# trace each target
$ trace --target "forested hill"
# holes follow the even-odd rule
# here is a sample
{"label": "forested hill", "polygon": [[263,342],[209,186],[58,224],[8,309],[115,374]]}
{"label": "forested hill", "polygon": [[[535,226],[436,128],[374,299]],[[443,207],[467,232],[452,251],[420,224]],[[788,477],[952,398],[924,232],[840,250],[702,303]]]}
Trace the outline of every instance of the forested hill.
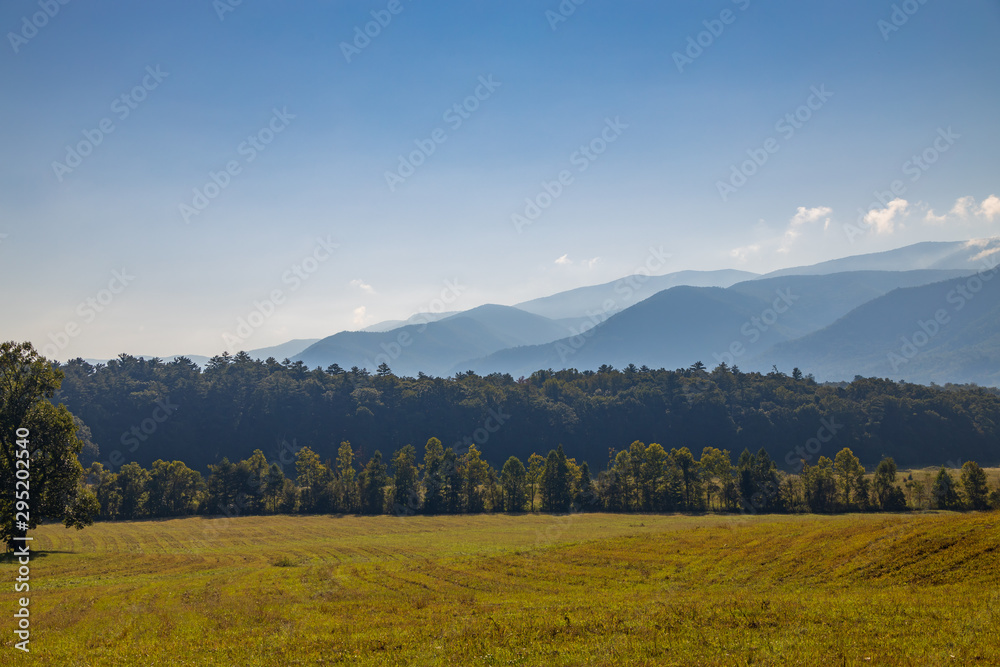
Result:
{"label": "forested hill", "polygon": [[887,455],[903,467],[975,460],[985,465],[1000,464],[1000,397],[997,390],[966,386],[931,387],[861,377],[849,384],[821,385],[797,373],[745,373],[721,366],[710,372],[699,364],[677,371],[603,367],[598,371],[541,371],[517,380],[508,375],[400,378],[383,368],[381,374],[333,366],[324,371],[297,363],[253,360],[244,355],[214,357],[203,371],[184,358],[168,363],[123,356],[97,367],[78,359],[60,366],[66,377],[56,398],[84,421],[100,451],[95,459],[114,469],[131,460],[148,467],[154,459],[180,460],[200,470],[224,457],[238,461],[259,448],[271,459],[280,456],[283,442],[313,448],[324,460],[335,458],[339,443],[349,440],[365,461],[374,451],[391,452],[408,443],[419,447],[432,436],[450,445],[475,442],[486,459],[496,466],[512,455],[524,459],[563,444],[568,454],[599,468],[607,464],[610,449],[626,449],[635,439],[700,452],[706,445],[737,452],[765,448],[779,466],[790,470],[803,454],[830,456],[847,446],[870,468]]}

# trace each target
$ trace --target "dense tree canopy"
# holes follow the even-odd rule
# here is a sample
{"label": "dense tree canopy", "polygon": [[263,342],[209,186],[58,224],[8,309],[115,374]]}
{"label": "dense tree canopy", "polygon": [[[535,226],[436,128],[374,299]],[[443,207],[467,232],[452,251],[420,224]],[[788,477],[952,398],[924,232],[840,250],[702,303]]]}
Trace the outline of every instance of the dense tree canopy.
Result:
{"label": "dense tree canopy", "polygon": [[179,460],[203,472],[224,458],[240,461],[259,448],[269,461],[280,455],[283,441],[295,441],[312,449],[322,461],[336,459],[342,442],[350,442],[363,462],[377,449],[386,453],[436,436],[462,459],[474,443],[483,459],[498,467],[511,455],[520,458],[528,467],[527,484],[533,484],[529,455],[564,445],[576,458],[593,462],[603,460],[609,448],[622,449],[635,440],[660,443],[665,451],[714,449],[765,451],[780,470],[798,470],[803,460],[812,466],[847,446],[865,467],[888,456],[904,467],[939,464],[943,461],[976,459],[986,465],[1000,464],[1000,396],[996,390],[969,386],[929,387],[861,377],[848,384],[820,384],[797,375],[748,373],[722,365],[709,372],[696,363],[691,369],[661,370],[539,371],[518,381],[508,375],[400,378],[386,371],[374,376],[363,369],[309,369],[299,363],[252,360],[247,354],[214,357],[203,371],[185,358],[168,363],[123,355],[103,366],[76,360],[58,368],[66,375],[57,397],[87,425],[101,454],[83,453],[85,466],[95,459],[114,472],[131,460],[147,467],[155,460]]}

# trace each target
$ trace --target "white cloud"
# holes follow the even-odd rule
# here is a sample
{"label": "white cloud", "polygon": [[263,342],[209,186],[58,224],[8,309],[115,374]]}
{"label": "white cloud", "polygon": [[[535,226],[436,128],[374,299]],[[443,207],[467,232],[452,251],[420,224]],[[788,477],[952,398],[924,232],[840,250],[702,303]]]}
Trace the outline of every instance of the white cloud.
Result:
{"label": "white cloud", "polygon": [[801,207],[797,207],[797,213],[790,221],[792,227],[798,227],[804,224],[817,221],[823,218],[828,218],[832,213],[832,208],[823,206],[811,208]]}
{"label": "white cloud", "polygon": [[974,262],[980,261],[1000,252],[1000,246],[992,248],[990,248],[982,251],[971,257],[969,261]]}
{"label": "white cloud", "polygon": [[982,202],[979,208],[980,214],[988,220],[991,221],[1000,215],[1000,199],[995,195],[991,195]]}
{"label": "white cloud", "polygon": [[[907,215],[909,204],[906,200],[899,198],[890,201],[886,208],[869,211],[864,217],[864,221],[867,225],[872,226],[877,234],[892,234],[896,229],[897,219]],[[902,227],[901,222],[898,226]]]}
{"label": "white cloud", "polygon": [[976,207],[975,198],[971,196],[966,196],[958,198],[950,212],[950,214],[962,218],[967,218],[970,214],[975,212]]}
{"label": "white cloud", "polygon": [[366,283],[361,279],[354,279],[350,281],[350,286],[360,289],[368,294],[375,294],[375,290],[371,285]]}
{"label": "white cloud", "polygon": [[977,218],[990,222],[1000,216],[1000,198],[992,194],[983,200],[981,204],[977,204],[973,196],[964,196],[957,199],[949,212],[943,215],[936,215],[931,208],[925,216],[925,221],[937,224],[943,223],[951,219],[966,220]]}
{"label": "white cloud", "polygon": [[353,324],[360,326],[364,326],[370,319],[375,319],[368,315],[367,314],[367,310],[365,306],[361,306],[353,310]]}
{"label": "white cloud", "polygon": [[832,212],[832,208],[824,206],[809,208],[799,206],[795,215],[791,219],[788,227],[784,234],[782,244],[778,247],[777,252],[782,253],[789,253],[791,244],[802,234],[802,227],[808,224],[813,223],[825,218],[823,229],[828,229]]}
{"label": "white cloud", "polygon": [[592,270],[602,258],[598,257],[594,257],[590,259],[574,260],[570,259],[566,253],[555,260],[554,263],[559,266],[569,267],[570,266],[586,267],[587,270]]}
{"label": "white cloud", "polygon": [[750,255],[757,254],[760,250],[760,246],[756,244],[740,247],[730,250],[729,255],[733,258],[740,262],[746,262]]}
{"label": "white cloud", "polygon": [[925,221],[936,224],[944,223],[947,219],[947,215],[943,215],[939,216],[935,214],[933,209],[929,209],[925,217]]}

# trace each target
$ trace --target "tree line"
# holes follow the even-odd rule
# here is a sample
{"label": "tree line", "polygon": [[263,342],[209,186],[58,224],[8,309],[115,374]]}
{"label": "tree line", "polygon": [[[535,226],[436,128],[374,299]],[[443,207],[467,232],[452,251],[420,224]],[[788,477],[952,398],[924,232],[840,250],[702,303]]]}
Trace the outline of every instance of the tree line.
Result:
{"label": "tree line", "polygon": [[460,455],[433,436],[425,444],[421,461],[412,445],[403,446],[385,460],[378,450],[363,464],[348,441],[340,444],[336,461],[324,461],[309,447],[298,448],[286,476],[285,466],[268,460],[260,449],[243,461],[212,464],[207,479],[181,462],[157,460],[148,470],[133,462],[112,473],[96,461],[87,471],[84,482],[99,503],[98,519],[132,519],[189,515],[336,514],[436,515],[493,512],[738,512],[742,513],[896,511],[929,508],[956,510],[1000,509],[1000,486],[991,490],[985,470],[973,461],[965,462],[957,478],[943,466],[931,480],[900,479],[894,459],[884,458],[870,476],[850,449],[842,448],[832,460],[822,455],[812,467],[806,462],[798,475],[781,471],[763,448],[754,454],[745,449],[734,464],[729,451],[706,447],[697,459],[687,447],[668,451],[659,444],[636,442],[613,454],[607,466],[593,477],[588,464],[567,457],[561,445],[544,456],[532,454],[526,463],[511,455],[499,470],[484,460],[474,444]]}

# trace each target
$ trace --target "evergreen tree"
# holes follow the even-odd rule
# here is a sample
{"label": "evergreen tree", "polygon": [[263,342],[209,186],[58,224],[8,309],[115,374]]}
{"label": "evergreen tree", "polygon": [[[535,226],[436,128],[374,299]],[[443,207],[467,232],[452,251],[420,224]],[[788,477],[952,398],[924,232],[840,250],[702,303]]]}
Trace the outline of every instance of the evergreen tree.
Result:
{"label": "evergreen tree", "polygon": [[523,464],[517,457],[512,456],[507,459],[500,473],[500,481],[503,491],[503,509],[508,512],[519,512],[523,511],[527,502],[527,473]]}
{"label": "evergreen tree", "polygon": [[588,464],[585,460],[580,467],[580,482],[573,502],[574,508],[578,511],[592,511],[598,507],[598,498],[591,477]]}
{"label": "evergreen tree", "polygon": [[934,500],[935,506],[939,509],[953,510],[961,508],[961,500],[956,487],[954,479],[946,469],[942,467],[935,478],[932,487],[931,494]]}
{"label": "evergreen tree", "polygon": [[546,460],[541,483],[542,489],[543,505],[542,510],[550,512],[566,512],[569,508],[571,497],[568,468],[562,444],[555,450],[550,450]]}
{"label": "evergreen tree", "polygon": [[447,509],[447,499],[445,473],[443,469],[444,459],[444,449],[440,440],[433,436],[426,442],[423,466],[424,508],[425,513],[432,514],[441,514]]}
{"label": "evergreen tree", "polygon": [[845,447],[838,452],[834,460],[834,472],[837,479],[838,491],[841,505],[845,510],[858,509],[868,498],[862,498],[861,488],[864,476],[864,470],[859,460],[850,449]]}
{"label": "evergreen tree", "polygon": [[336,512],[350,513],[358,511],[360,504],[356,471],[353,463],[354,455],[353,450],[348,440],[340,443],[337,460],[337,475],[335,487],[336,491]]}
{"label": "evergreen tree", "polygon": [[484,495],[484,487],[488,478],[487,463],[481,459],[479,451],[473,443],[464,457],[463,466],[465,472],[464,503],[466,512],[473,513],[483,512],[485,508]]}
{"label": "evergreen tree", "polygon": [[546,459],[538,454],[534,452],[529,458],[526,474],[529,498],[530,511],[535,511],[535,500],[538,493],[540,484],[545,467]]}
{"label": "evergreen tree", "polygon": [[984,510],[988,508],[989,504],[988,498],[989,494],[988,483],[985,472],[975,461],[968,461],[962,466],[961,479],[966,507],[975,510]]}
{"label": "evergreen tree", "polygon": [[376,450],[362,472],[360,477],[361,495],[361,511],[366,514],[380,514],[384,512],[385,488],[388,481],[387,468],[383,462],[381,452]]}
{"label": "evergreen tree", "polygon": [[395,453],[393,459],[394,476],[393,505],[393,513],[399,516],[407,516],[416,512],[420,506],[419,493],[417,487],[416,453],[414,447],[408,444]]}
{"label": "evergreen tree", "polygon": [[297,484],[300,490],[300,506],[303,513],[320,513],[332,511],[333,500],[332,485],[332,474],[329,468],[320,460],[319,456],[308,447],[304,447],[297,452],[295,465],[297,474]]}

